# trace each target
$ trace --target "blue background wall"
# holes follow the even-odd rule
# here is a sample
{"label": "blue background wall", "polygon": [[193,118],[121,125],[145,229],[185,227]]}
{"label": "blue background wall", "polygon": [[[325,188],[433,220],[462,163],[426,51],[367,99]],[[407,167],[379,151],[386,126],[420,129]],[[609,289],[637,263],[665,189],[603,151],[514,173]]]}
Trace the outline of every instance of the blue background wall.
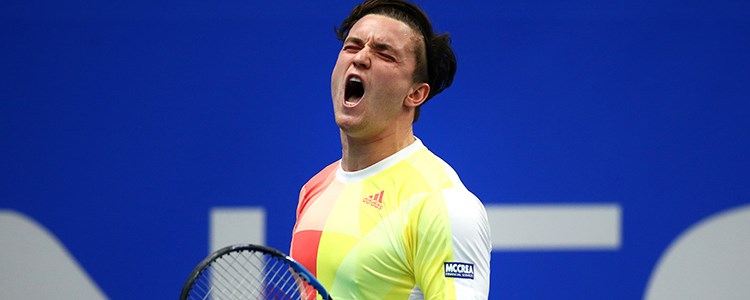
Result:
{"label": "blue background wall", "polygon": [[[340,46],[332,30],[357,1],[69,1],[8,1],[0,4],[0,207],[25,213],[52,231],[111,299],[134,298],[133,287],[153,299],[174,299],[193,266],[208,252],[208,211],[215,206],[260,206],[267,210],[267,245],[288,250],[298,190],[311,175],[340,156],[340,145],[330,106],[329,79]],[[615,251],[524,251],[492,253],[492,299],[634,299],[641,298],[657,261],[669,244],[688,227],[709,215],[750,202],[750,103],[750,4],[746,1],[478,1],[421,3],[439,31],[450,31],[460,64],[453,86],[425,106],[415,131],[425,144],[454,166],[468,187],[487,204],[520,203],[618,203],[623,209],[622,247]]]}

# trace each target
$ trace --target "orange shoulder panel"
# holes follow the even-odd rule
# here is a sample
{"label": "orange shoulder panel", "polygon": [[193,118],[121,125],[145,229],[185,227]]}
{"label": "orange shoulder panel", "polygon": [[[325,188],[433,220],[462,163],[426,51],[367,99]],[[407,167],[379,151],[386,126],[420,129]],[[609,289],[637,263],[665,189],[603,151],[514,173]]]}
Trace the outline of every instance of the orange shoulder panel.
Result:
{"label": "orange shoulder panel", "polygon": [[340,161],[336,161],[326,167],[314,176],[303,186],[299,196],[299,201],[297,209],[297,218],[299,218],[300,214],[304,211],[308,204],[315,200],[325,189],[335,177],[335,173],[338,168]]}

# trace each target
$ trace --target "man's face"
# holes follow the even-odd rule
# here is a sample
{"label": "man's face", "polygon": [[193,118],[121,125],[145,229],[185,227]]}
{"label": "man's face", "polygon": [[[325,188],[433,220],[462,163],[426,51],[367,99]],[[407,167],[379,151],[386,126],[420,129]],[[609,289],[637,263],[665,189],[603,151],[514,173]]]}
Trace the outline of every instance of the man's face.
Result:
{"label": "man's face", "polygon": [[336,122],[343,131],[352,136],[359,137],[366,137],[379,134],[387,130],[393,121],[409,113],[408,109],[404,104],[404,100],[414,89],[416,85],[412,80],[416,65],[415,45],[420,42],[419,35],[403,22],[384,16],[371,14],[363,17],[351,28],[339,55],[331,77],[331,91]]}

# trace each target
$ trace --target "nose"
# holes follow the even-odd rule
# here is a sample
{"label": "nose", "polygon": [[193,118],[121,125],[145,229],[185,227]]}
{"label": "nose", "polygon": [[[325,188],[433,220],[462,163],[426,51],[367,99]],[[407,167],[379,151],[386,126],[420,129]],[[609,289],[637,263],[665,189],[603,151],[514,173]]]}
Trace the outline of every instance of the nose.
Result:
{"label": "nose", "polygon": [[353,59],[353,63],[355,67],[362,68],[366,69],[369,68],[371,61],[369,48],[365,47],[356,53]]}

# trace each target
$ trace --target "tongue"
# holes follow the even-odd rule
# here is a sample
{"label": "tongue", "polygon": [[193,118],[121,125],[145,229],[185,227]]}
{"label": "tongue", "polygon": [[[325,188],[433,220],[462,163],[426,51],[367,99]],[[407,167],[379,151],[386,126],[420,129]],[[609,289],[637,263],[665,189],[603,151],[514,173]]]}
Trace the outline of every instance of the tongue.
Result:
{"label": "tongue", "polygon": [[346,105],[353,106],[357,104],[361,99],[361,97],[348,97],[347,99],[346,97],[345,103]]}

